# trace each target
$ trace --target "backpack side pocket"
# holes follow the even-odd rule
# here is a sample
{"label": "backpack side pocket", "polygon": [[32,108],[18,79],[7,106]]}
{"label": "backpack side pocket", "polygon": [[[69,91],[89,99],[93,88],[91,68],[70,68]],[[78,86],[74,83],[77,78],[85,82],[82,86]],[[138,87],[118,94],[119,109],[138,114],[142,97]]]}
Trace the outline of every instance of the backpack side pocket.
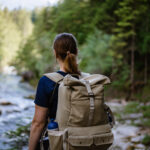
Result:
{"label": "backpack side pocket", "polygon": [[66,147],[67,130],[61,131],[60,131],[48,130],[49,141],[50,145],[50,150],[66,150],[67,145]]}

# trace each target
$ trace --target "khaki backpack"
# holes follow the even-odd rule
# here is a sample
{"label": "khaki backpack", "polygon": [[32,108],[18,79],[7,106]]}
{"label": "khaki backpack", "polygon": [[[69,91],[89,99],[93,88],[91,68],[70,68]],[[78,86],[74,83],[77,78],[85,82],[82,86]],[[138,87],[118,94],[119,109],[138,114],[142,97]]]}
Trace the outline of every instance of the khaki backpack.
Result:
{"label": "khaki backpack", "polygon": [[[50,150],[105,150],[109,148],[112,144],[114,139],[113,134],[111,131],[112,126],[114,123],[114,118],[112,113],[110,109],[104,102],[104,85],[111,83],[109,77],[99,74],[93,74],[83,73],[77,78],[73,75],[67,74],[65,77],[55,72],[53,73],[49,73],[43,74],[46,76],[58,84],[59,84],[58,95],[58,101],[56,117],[56,121],[59,127],[59,131],[48,130],[49,141],[50,145]],[[108,119],[111,117],[112,118],[112,122]]]}

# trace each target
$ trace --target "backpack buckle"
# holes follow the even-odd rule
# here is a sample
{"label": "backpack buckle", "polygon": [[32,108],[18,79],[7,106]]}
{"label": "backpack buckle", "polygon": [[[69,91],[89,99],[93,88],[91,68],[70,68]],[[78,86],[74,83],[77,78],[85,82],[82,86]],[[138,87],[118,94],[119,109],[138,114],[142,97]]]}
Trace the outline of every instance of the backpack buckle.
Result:
{"label": "backpack buckle", "polygon": [[92,92],[88,92],[88,96],[90,97],[94,97],[94,93]]}

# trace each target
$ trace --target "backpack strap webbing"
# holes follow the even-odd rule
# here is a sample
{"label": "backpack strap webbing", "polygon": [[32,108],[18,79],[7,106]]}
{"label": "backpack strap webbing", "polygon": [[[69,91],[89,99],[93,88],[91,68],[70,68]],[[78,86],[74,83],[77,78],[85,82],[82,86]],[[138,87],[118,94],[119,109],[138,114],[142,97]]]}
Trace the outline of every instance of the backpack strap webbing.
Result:
{"label": "backpack strap webbing", "polygon": [[[54,96],[54,94],[56,90],[56,88],[64,78],[64,76],[56,72],[52,72],[54,73],[46,73],[42,75],[44,75],[50,79],[55,82],[54,90],[53,91],[51,96],[50,97],[48,106],[50,107],[50,106],[52,102],[52,100]],[[50,110],[48,110],[47,119],[49,115],[50,114]]]}
{"label": "backpack strap webbing", "polygon": [[90,109],[89,116],[88,125],[90,126],[92,122],[94,115],[94,111],[95,107],[94,102],[94,93],[92,92],[90,84],[88,80],[84,80],[85,86],[86,86],[89,98],[90,102],[89,100],[90,105]]}
{"label": "backpack strap webbing", "polygon": [[53,81],[57,83],[61,83],[59,82],[62,81],[64,77],[64,76],[56,72],[52,72],[54,73],[45,73],[44,75]]}
{"label": "backpack strap webbing", "polygon": [[[56,72],[52,72],[54,73],[48,73],[42,74],[47,77],[53,81],[56,82],[55,87],[54,85],[54,89],[50,98],[48,106],[49,104],[49,107],[52,101],[52,99],[54,95],[54,93],[58,84],[61,84],[59,83],[63,80],[64,76]],[[48,118],[50,111],[48,110],[47,116],[47,120],[45,124],[45,126],[42,132],[40,139],[40,146],[41,150],[44,150],[43,144],[43,140],[47,132],[47,127],[49,120],[49,116]]]}

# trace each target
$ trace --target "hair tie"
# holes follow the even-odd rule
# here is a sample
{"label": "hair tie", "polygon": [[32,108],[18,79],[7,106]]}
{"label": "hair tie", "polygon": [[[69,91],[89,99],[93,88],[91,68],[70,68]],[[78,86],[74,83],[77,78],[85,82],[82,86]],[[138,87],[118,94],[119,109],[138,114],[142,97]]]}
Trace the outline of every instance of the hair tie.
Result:
{"label": "hair tie", "polygon": [[71,54],[70,53],[70,51],[67,51],[67,55]]}

